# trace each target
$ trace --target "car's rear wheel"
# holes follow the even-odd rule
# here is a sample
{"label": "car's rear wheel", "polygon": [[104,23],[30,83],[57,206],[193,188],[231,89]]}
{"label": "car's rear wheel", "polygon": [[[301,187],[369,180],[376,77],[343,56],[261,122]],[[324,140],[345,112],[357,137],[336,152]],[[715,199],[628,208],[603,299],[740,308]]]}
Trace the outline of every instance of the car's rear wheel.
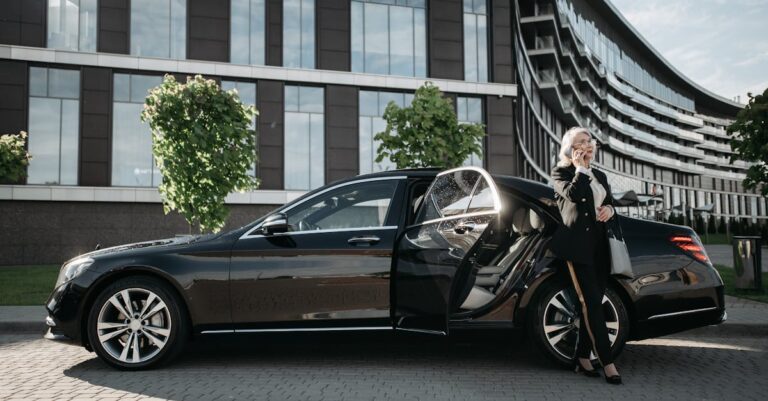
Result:
{"label": "car's rear wheel", "polygon": [[89,342],[97,354],[107,363],[117,368],[127,370],[148,369],[169,361],[179,353],[184,346],[188,333],[188,324],[181,302],[172,289],[160,281],[150,277],[128,277],[119,280],[102,290],[91,307],[87,324]]}
{"label": "car's rear wheel", "polygon": [[[581,322],[579,315],[580,307],[578,297],[572,286],[562,281],[552,280],[539,290],[529,312],[528,325],[529,337],[548,358],[557,364],[565,367],[572,366],[575,355],[578,333]],[[602,300],[602,304],[611,348],[614,358],[621,352],[627,340],[629,331],[629,320],[627,311],[620,296],[608,285]],[[591,361],[598,361],[593,350],[590,355]]]}

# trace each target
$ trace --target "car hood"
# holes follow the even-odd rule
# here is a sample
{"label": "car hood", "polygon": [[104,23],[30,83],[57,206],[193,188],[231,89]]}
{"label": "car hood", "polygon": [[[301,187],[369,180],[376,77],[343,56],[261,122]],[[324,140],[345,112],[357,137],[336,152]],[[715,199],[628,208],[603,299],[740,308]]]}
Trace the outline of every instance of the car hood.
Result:
{"label": "car hood", "polygon": [[186,235],[169,238],[133,243],[114,246],[102,249],[95,250],[79,256],[76,258],[88,257],[95,258],[143,249],[156,249],[173,246],[189,244],[195,242],[207,241],[219,236],[219,234],[207,234],[205,235]]}

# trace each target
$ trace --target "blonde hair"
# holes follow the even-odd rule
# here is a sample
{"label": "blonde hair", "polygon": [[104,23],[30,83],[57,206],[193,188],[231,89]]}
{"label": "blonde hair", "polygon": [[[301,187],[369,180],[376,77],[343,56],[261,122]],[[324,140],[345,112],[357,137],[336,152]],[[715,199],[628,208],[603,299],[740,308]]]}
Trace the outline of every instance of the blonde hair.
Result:
{"label": "blonde hair", "polygon": [[566,151],[573,147],[573,141],[576,135],[580,133],[584,133],[588,135],[592,140],[592,136],[588,129],[583,127],[572,127],[565,132],[561,140],[561,148],[559,152],[559,157],[560,161],[556,164],[559,166],[566,167],[572,165],[572,159],[566,155]]}

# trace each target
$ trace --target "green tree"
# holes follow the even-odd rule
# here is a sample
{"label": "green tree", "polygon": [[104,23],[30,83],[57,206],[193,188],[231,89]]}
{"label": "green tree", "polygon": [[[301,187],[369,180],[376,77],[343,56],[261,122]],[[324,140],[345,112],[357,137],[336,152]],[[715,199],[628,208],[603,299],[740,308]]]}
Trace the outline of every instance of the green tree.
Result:
{"label": "green tree", "polygon": [[236,91],[223,91],[215,81],[198,75],[188,79],[185,84],[176,81],[172,75],[166,75],[161,85],[151,90],[141,115],[142,121],[148,122],[152,130],[153,146],[153,155],[162,175],[162,182],[158,187],[163,203],[165,213],[175,210],[182,214],[191,226],[197,224],[201,232],[209,231],[218,232],[225,224],[229,211],[224,204],[225,197],[233,191],[244,191],[258,187],[259,181],[246,172],[256,161],[256,134],[250,127],[252,120],[258,113],[254,106],[242,104]]}
{"label": "green tree", "polygon": [[746,190],[759,187],[763,196],[768,196],[768,87],[763,93],[755,96],[748,92],[749,101],[747,105],[737,113],[736,120],[727,129],[728,135],[732,136],[730,141],[731,147],[736,153],[732,154],[730,158],[731,163],[738,159],[755,163],[747,169],[746,177],[742,182]]}
{"label": "green tree", "polygon": [[410,106],[401,108],[392,101],[387,105],[383,117],[386,122],[385,131],[377,133],[373,138],[381,142],[377,150],[376,162],[381,162],[386,156],[399,168],[435,167],[450,168],[461,166],[472,153],[482,157],[481,141],[485,133],[483,124],[459,124],[452,102],[449,98],[444,97],[438,87],[429,81],[416,90],[414,98]]}
{"label": "green tree", "polygon": [[25,148],[25,143],[27,136],[26,132],[22,131],[18,134],[10,134],[0,135],[0,182],[5,182],[12,183],[21,181],[26,175],[26,166],[28,166],[31,157]]}

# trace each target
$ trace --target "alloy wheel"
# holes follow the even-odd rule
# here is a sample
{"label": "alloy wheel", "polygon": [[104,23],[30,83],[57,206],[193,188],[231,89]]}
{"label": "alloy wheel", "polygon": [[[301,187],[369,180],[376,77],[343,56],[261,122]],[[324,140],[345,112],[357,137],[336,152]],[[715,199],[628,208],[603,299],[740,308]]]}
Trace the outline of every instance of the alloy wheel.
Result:
{"label": "alloy wheel", "polygon": [[[543,316],[543,322],[544,333],[551,348],[558,354],[567,359],[575,359],[575,354],[579,328],[581,323],[579,314],[580,308],[580,303],[573,289],[567,288],[559,291],[547,302]],[[620,328],[619,317],[615,306],[608,296],[604,294],[602,304],[609,338],[612,348],[618,336]],[[591,350],[589,359],[596,360],[596,355]]]}
{"label": "alloy wheel", "polygon": [[171,317],[169,309],[165,303],[155,292],[142,288],[127,288],[113,294],[102,306],[99,312],[96,328],[99,342],[105,351],[112,357],[124,363],[131,364],[141,363],[151,359],[161,352],[168,342],[171,332]]}

